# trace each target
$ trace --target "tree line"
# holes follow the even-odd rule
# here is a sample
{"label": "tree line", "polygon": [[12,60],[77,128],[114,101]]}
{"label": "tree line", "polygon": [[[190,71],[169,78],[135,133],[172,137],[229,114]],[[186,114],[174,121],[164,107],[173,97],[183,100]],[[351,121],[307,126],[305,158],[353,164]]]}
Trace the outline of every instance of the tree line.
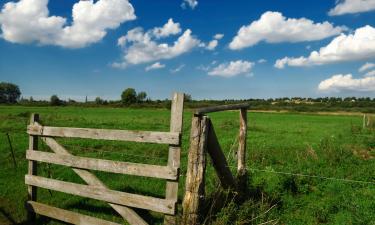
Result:
{"label": "tree line", "polygon": [[[375,113],[375,98],[365,97],[347,97],[343,98],[339,97],[326,97],[312,98],[292,97],[261,99],[236,99],[214,100],[193,100],[190,94],[185,94],[185,106],[188,108],[196,108],[224,104],[232,104],[246,102],[250,103],[251,109],[260,110],[277,110],[300,111],[306,112],[321,111],[358,111],[370,113]],[[154,100],[150,99],[145,91],[138,92],[133,88],[127,88],[120,94],[121,100],[107,100],[97,97],[93,101],[86,100],[83,102],[78,102],[72,99],[64,100],[60,99],[57,95],[52,95],[48,101],[44,100],[34,100],[31,96],[29,99],[21,98],[21,92],[18,86],[12,83],[0,82],[0,104],[12,104],[38,106],[78,106],[97,107],[101,106],[116,107],[139,107],[162,108],[170,108],[170,99],[158,100]]]}

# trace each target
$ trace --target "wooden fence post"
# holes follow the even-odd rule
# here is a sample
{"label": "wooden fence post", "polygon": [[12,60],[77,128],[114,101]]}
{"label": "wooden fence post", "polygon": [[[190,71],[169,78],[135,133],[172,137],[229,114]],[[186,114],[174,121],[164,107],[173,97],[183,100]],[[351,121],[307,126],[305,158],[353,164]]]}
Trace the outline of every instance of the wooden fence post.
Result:
{"label": "wooden fence post", "polygon": [[242,108],[241,110],[240,108],[240,121],[239,142],[239,146],[237,154],[237,161],[238,159],[237,168],[238,189],[238,190],[242,192],[242,193],[246,191],[247,185],[247,176],[246,159],[246,155],[247,123],[247,110],[246,108]]}
{"label": "wooden fence post", "polygon": [[[172,97],[170,129],[171,132],[176,132],[180,134],[180,137],[182,137],[183,116],[184,94],[182,93],[174,93]],[[180,169],[181,142],[176,145],[170,145],[169,148],[168,162],[168,166],[172,168]],[[166,188],[166,199],[175,201],[176,205],[178,200],[178,188],[179,180],[177,176],[177,180],[173,181],[167,181]],[[164,225],[173,225],[177,224],[177,216],[172,216],[166,215],[164,219]]]}
{"label": "wooden fence post", "polygon": [[[29,135],[29,149],[30,151],[34,151],[38,150],[38,136]],[[31,201],[36,201],[37,197],[37,188],[34,186],[29,185],[28,188],[28,200]],[[28,165],[28,175],[37,175],[37,162],[35,161],[29,160]],[[30,125],[32,125],[36,122],[39,122],[39,114],[32,114],[30,120]],[[32,222],[33,221],[35,220],[36,214],[33,212],[28,211],[28,221]]]}
{"label": "wooden fence post", "polygon": [[209,128],[209,119],[205,116],[202,117],[198,116],[194,116],[192,120],[192,125],[190,137],[190,146],[188,156],[188,160],[186,180],[185,193],[183,204],[183,213],[182,224],[187,225],[197,225],[201,223],[202,218],[200,217],[201,209],[203,205],[205,196],[205,180],[206,158],[207,137]]}

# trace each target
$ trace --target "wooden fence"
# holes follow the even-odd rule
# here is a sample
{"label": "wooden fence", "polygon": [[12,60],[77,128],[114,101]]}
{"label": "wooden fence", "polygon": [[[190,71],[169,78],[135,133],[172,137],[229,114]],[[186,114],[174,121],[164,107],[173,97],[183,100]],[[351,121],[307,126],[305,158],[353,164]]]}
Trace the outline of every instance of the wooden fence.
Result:
{"label": "wooden fence", "polygon": [[[236,104],[234,105],[226,105],[204,108],[196,110],[192,119],[192,124],[190,138],[190,146],[188,156],[188,162],[185,189],[185,194],[183,202],[183,211],[182,224],[189,225],[194,225],[201,224],[202,220],[202,208],[205,198],[205,171],[207,162],[206,157],[206,153],[210,155],[212,163],[220,181],[221,186],[225,189],[232,189],[240,193],[246,190],[247,179],[246,162],[246,148],[247,126],[247,112],[248,104]],[[237,177],[235,178],[231,172],[227,161],[218,141],[213,125],[209,117],[205,115],[206,113],[222,111],[224,110],[239,110],[240,125],[239,134],[239,147],[237,153]]]}
{"label": "wooden fence", "polygon": [[[183,107],[184,95],[180,93],[175,93],[172,98],[170,132],[139,131],[58,127],[44,126],[40,124],[38,114],[33,114],[27,130],[29,137],[29,148],[25,154],[29,162],[28,173],[25,177],[25,182],[28,186],[28,200],[26,206],[29,212],[28,219],[32,222],[38,214],[73,224],[88,224],[113,225],[118,223],[111,222],[58,208],[37,202],[37,187],[104,201],[108,203],[124,220],[131,224],[148,224],[131,208],[140,208],[165,214],[164,224],[176,224],[178,182],[180,165],[181,139],[183,116]],[[169,144],[168,164],[164,166],[133,163],[74,156],[54,139],[54,137],[73,138],[82,138],[106,140],[126,141],[165,144]],[[166,188],[166,195],[165,199],[111,190],[88,170],[94,170],[114,173],[165,179],[167,183]],[[75,173],[85,181],[87,185],[73,183],[37,176],[37,162],[51,163],[71,167]],[[39,136],[54,153],[38,151],[38,144]]]}

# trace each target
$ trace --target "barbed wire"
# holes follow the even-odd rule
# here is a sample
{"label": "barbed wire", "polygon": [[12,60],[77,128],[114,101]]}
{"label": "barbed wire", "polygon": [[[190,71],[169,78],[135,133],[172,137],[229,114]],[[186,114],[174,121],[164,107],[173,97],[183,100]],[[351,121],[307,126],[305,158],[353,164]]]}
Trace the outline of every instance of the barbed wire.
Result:
{"label": "barbed wire", "polygon": [[[375,182],[369,181],[365,181],[342,178],[330,177],[325,176],[313,175],[298,173],[287,172],[270,170],[258,169],[256,168],[246,167],[248,170],[253,171],[263,172],[270,173],[286,175],[293,176],[304,177],[322,179],[329,180],[333,180],[338,181],[355,183],[370,184],[375,185]],[[237,167],[229,166],[231,168],[235,168]]]}

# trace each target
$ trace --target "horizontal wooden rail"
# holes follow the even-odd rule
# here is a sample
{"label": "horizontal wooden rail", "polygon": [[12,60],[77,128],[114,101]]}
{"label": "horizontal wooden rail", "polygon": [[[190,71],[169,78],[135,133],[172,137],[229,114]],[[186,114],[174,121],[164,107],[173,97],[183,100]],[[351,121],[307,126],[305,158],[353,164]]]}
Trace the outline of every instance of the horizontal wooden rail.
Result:
{"label": "horizontal wooden rail", "polygon": [[207,107],[195,109],[194,114],[197,115],[201,115],[207,113],[222,111],[229,110],[246,109],[250,107],[249,103],[241,103],[239,104],[223,105]]}
{"label": "horizontal wooden rail", "polygon": [[102,171],[106,172],[123,174],[158,178],[172,180],[176,180],[178,172],[177,168],[171,168],[167,166],[163,166],[142,164],[125,162],[107,160],[67,155],[37,151],[32,151],[28,150],[26,153],[26,158],[30,160],[61,165],[71,167],[92,170]]}
{"label": "horizontal wooden rail", "polygon": [[26,206],[29,211],[45,216],[59,220],[67,223],[74,224],[82,224],[103,225],[121,225],[118,223],[116,223],[96,218],[78,213],[73,212],[54,207],[50,206],[40,203],[32,201],[28,201]]}
{"label": "horizontal wooden rail", "polygon": [[43,188],[75,195],[94,199],[108,202],[132,207],[145,209],[157,212],[173,215],[175,211],[176,202],[169,200],[146,196],[121,192],[120,191],[110,190],[101,187],[78,184],[62,181],[31,175],[25,175],[25,182],[27,185],[31,185]]}
{"label": "horizontal wooden rail", "polygon": [[27,132],[30,135],[35,135],[51,137],[67,137],[84,138],[106,140],[128,141],[139,142],[166,144],[178,145],[180,142],[180,134],[176,132],[164,132],[142,131],[117,130],[105,129],[79,128],[57,127],[42,126],[38,124],[28,125]]}

